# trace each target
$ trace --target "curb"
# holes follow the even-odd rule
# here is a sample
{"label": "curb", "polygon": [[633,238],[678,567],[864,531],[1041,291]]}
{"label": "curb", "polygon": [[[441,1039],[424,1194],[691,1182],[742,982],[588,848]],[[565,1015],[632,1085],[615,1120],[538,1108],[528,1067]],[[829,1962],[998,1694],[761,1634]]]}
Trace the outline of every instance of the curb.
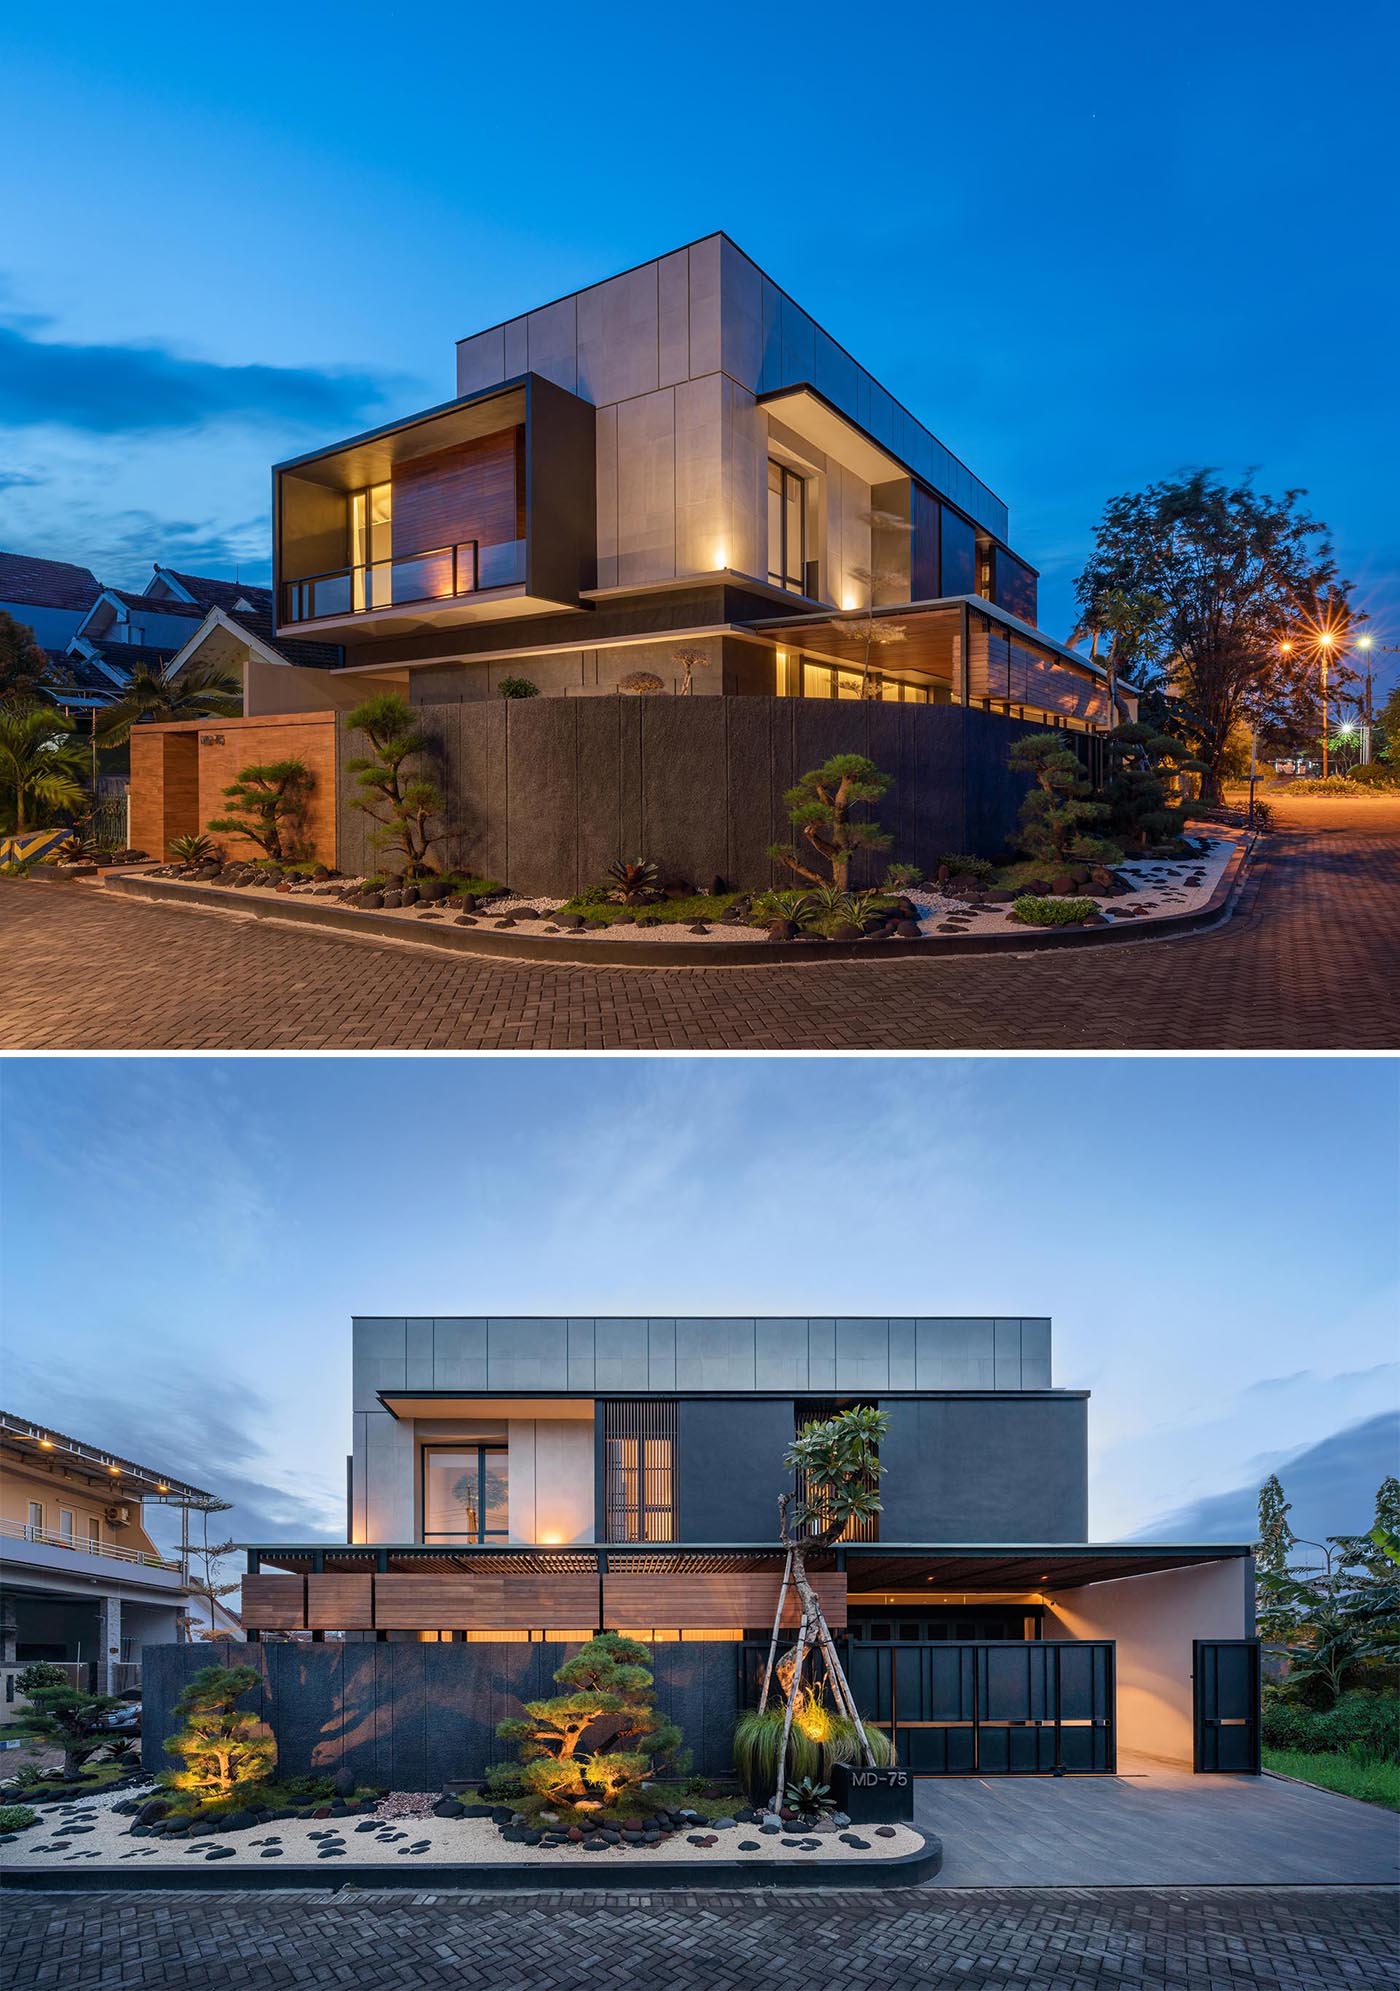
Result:
{"label": "curb", "polygon": [[549,939],[399,920],[384,914],[305,902],[252,900],[249,894],[136,875],[104,878],[102,890],[165,905],[188,905],[382,940],[393,940],[483,959],[575,966],[670,968],[815,965],[836,961],[945,958],[1131,944],[1209,930],[1230,918],[1236,891],[1253,852],[1254,838],[1237,844],[1208,902],[1192,912],[1103,928],[989,933],[982,937],[846,942],[753,941],[744,943],[577,940],[571,934]]}
{"label": "curb", "polygon": [[322,1860],[296,1865],[278,1863],[274,1871],[231,1870],[221,1861],[208,1873],[205,1862],[168,1869],[126,1866],[0,1870],[0,1889],[42,1892],[137,1891],[248,1891],[344,1888],[533,1893],[581,1890],[628,1893],[664,1890],[840,1888],[844,1890],[916,1885],[937,1875],[943,1863],[942,1840],[926,1832],[922,1849],[887,1859],[752,1864],[732,1860],[671,1862],[627,1860],[624,1868],[600,1868],[587,1859],[536,1866],[501,1863],[422,1864],[408,1861],[403,1869]]}

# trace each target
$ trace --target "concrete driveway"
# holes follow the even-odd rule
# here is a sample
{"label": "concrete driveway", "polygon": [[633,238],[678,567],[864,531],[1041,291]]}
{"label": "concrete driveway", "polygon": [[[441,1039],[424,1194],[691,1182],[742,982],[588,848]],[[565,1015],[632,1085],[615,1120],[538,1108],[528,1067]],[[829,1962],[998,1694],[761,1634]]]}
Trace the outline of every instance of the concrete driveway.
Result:
{"label": "concrete driveway", "polygon": [[1141,1759],[1125,1759],[1116,1777],[922,1779],[916,1787],[915,1823],[940,1835],[945,1849],[943,1870],[934,1886],[969,1887],[1394,1884],[1400,1881],[1400,1816],[1383,1809],[1274,1777],[1201,1776]]}

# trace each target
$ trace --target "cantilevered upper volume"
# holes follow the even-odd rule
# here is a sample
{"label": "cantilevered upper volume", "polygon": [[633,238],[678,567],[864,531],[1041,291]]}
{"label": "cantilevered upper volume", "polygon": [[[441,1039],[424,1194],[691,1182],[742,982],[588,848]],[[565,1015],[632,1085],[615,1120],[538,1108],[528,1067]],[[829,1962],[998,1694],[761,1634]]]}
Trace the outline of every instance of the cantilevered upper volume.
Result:
{"label": "cantilevered upper volume", "polygon": [[[1037,574],[1009,545],[1007,505],[724,234],[715,234],[458,342],[456,400],[280,464],[273,475],[278,628],[344,644],[347,669],[399,684],[421,705],[489,697],[505,676],[524,674],[547,697],[606,694],[643,672],[665,691],[964,704],[1086,729],[1108,721],[1103,675],[1092,662],[1037,632]],[[869,612],[886,622],[870,669]]]}

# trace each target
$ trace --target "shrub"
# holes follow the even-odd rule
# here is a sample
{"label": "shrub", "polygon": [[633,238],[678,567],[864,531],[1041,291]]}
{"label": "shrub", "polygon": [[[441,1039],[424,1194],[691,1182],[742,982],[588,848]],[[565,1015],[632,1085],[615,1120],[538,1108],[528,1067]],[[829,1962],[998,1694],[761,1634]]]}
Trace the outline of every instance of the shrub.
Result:
{"label": "shrub", "polygon": [[17,1676],[17,1685],[20,1692],[27,1696],[31,1696],[42,1689],[68,1686],[68,1677],[63,1667],[55,1663],[41,1661],[28,1663]]}
{"label": "shrub", "polygon": [[26,1829],[37,1822],[38,1814],[32,1808],[22,1805],[9,1804],[0,1806],[0,1832],[13,1833]]}
{"label": "shrub", "polygon": [[1306,795],[1344,797],[1362,795],[1368,791],[1351,776],[1330,775],[1324,779],[1320,777],[1301,777],[1290,780],[1286,785],[1286,792],[1291,795]]}
{"label": "shrub", "polygon": [[1269,831],[1274,825],[1274,809],[1272,804],[1256,795],[1253,807],[1253,826],[1258,830]]}
{"label": "shrub", "polygon": [[218,847],[212,838],[202,833],[186,833],[170,839],[167,848],[169,856],[188,867],[209,861],[218,855]]}
{"label": "shrub", "polygon": [[116,1697],[92,1695],[80,1692],[67,1685],[65,1676],[64,1684],[37,1687],[30,1695],[35,1711],[29,1718],[30,1731],[64,1748],[63,1770],[65,1777],[77,1773],[85,1761],[102,1747],[107,1737],[100,1724],[107,1712],[119,1704]]}
{"label": "shrub", "polygon": [[1082,923],[1098,910],[1095,901],[1086,897],[1044,897],[1032,895],[1022,895],[1013,902],[1012,911],[1016,919],[1025,924],[1041,927],[1054,927]]}
{"label": "shrub", "polygon": [[1108,805],[1091,799],[1091,788],[1078,758],[1061,733],[1051,732],[1019,738],[1009,751],[1012,770],[1032,776],[1034,785],[1021,803],[1017,846],[1029,857],[1052,867],[1071,862],[1115,862],[1122,856],[1117,847],[1092,831],[1108,821]]}
{"label": "shrub", "polygon": [[289,759],[245,767],[222,792],[230,804],[228,814],[210,820],[206,828],[244,837],[260,848],[271,862],[278,864],[301,855],[309,796],[315,780],[309,768],[299,760]]}
{"label": "shrub", "polygon": [[922,872],[917,865],[906,863],[894,863],[887,868],[883,882],[883,889],[888,892],[897,893],[920,886],[922,882]]}
{"label": "shrub", "polygon": [[1351,771],[1350,780],[1368,789],[1391,789],[1400,788],[1400,770],[1379,761],[1372,761],[1357,766]]}
{"label": "shrub", "polygon": [[892,782],[868,757],[843,753],[830,757],[821,767],[805,773],[783,798],[793,828],[805,841],[812,856],[829,867],[829,877],[798,860],[796,843],[771,845],[768,855],[814,885],[828,884],[840,891],[848,890],[851,857],[860,849],[887,850],[892,841],[875,820],[855,820],[851,810],[879,800]]}
{"label": "shrub", "polygon": [[1283,1694],[1265,1693],[1261,1736],[1268,1747],[1310,1753],[1354,1753],[1400,1764],[1400,1696],[1353,1689],[1341,1695],[1331,1708],[1319,1712]]}
{"label": "shrub", "polygon": [[500,696],[507,699],[525,699],[539,696],[538,687],[531,681],[524,677],[508,676],[499,680],[498,691]]}
{"label": "shrub", "polygon": [[760,892],[751,901],[748,917],[749,924],[760,926],[770,926],[775,923],[790,920],[800,926],[811,909],[811,894],[799,889],[779,889]]}
{"label": "shrub", "polygon": [[970,876],[983,883],[991,882],[996,873],[996,867],[990,860],[966,854],[945,854],[939,858],[940,868],[946,866],[951,876]]}
{"label": "shrub", "polygon": [[658,890],[658,868],[654,862],[641,858],[629,863],[619,858],[608,866],[607,877],[613,881],[608,896],[615,902],[626,904],[642,903]]}

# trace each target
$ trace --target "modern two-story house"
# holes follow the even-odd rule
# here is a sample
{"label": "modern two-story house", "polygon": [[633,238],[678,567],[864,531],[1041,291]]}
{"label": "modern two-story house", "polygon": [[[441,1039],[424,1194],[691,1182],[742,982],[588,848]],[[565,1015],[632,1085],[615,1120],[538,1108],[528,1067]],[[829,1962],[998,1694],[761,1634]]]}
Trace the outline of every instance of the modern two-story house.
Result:
{"label": "modern two-story house", "polygon": [[[301,1734],[354,1733],[387,1749],[400,1715],[466,1752],[490,1749],[490,1712],[559,1659],[511,1652],[577,1642],[600,1628],[629,1630],[655,1643],[661,1678],[703,1684],[706,1766],[723,1769],[728,1732],[772,1627],[781,1578],[776,1523],[787,1447],[802,1423],[859,1402],[886,1413],[880,1514],[815,1559],[816,1580],[866,1713],[893,1733],[900,1759],[922,1774],[1104,1772],[1126,1751],[1212,1769],[1251,1767],[1258,1745],[1252,1559],[1246,1545],[1105,1543],[1090,1538],[1087,1494],[1087,1393],[1053,1383],[1050,1320],[1042,1318],[357,1318],[346,1543],[254,1545],[242,1596],[249,1641],[293,1642],[300,1655],[272,1698]],[[292,1716],[307,1693],[330,1695],[335,1680],[342,1704]],[[309,1646],[339,1647],[316,1673]]]}
{"label": "modern two-story house", "polygon": [[[1063,728],[1092,770],[1110,711],[1100,665],[1037,629],[1037,573],[1012,543],[1006,504],[726,236],[718,233],[458,342],[453,399],[277,465],[273,473],[275,640],[340,646],[339,668],[250,679],[247,717],[208,751],[269,757],[259,718],[278,717],[275,752],[329,767],[334,799],[316,854],[352,873],[381,867],[344,764],[364,749],[345,716],[363,697],[393,689],[419,709],[444,801],[440,861],[535,892],[570,892],[597,881],[613,858],[645,855],[676,881],[776,882],[769,846],[789,832],[780,797],[804,772],[837,751],[869,754],[894,782],[884,816],[896,859],[931,868],[941,853],[998,849],[1012,828],[1025,781],[1007,774],[1008,745],[1024,729]],[[202,825],[199,727],[153,732],[132,762],[146,847]]]}
{"label": "modern two-story house", "polygon": [[[201,1505],[213,1496],[103,1448],[10,1413],[0,1411],[0,1694],[13,1705],[16,1675],[32,1660],[64,1663],[74,1683],[93,1692],[119,1692],[139,1685],[142,1647],[176,1640],[190,1629],[192,1588],[186,1564],[158,1547],[147,1527],[146,1505]],[[222,1613],[215,1630],[237,1630],[237,1619]]]}

